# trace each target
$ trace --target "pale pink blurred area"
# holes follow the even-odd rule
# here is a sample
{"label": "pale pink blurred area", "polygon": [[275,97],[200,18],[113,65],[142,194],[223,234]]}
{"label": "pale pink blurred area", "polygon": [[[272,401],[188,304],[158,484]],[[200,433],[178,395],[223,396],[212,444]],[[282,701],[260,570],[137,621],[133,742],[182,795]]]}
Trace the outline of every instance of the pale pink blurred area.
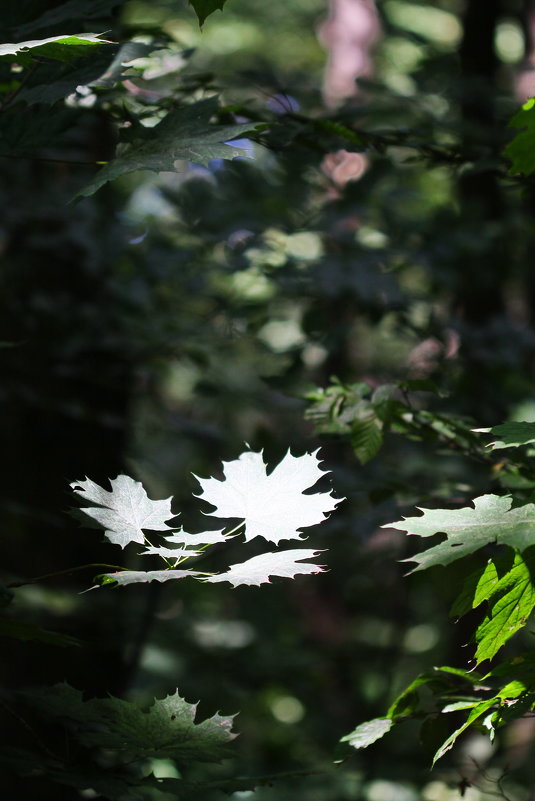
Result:
{"label": "pale pink blurred area", "polygon": [[344,149],[341,149],[335,152],[329,153],[324,157],[321,167],[324,174],[330,179],[337,189],[341,189],[350,181],[355,181],[361,178],[368,166],[368,160],[364,154],[360,153],[350,152]]}
{"label": "pale pink blurred area", "polygon": [[522,103],[531,97],[535,96],[535,0],[530,0],[525,17],[524,28],[525,44],[526,50],[524,62],[515,79],[515,92],[517,97]]}
{"label": "pale pink blurred area", "polygon": [[341,102],[358,94],[356,79],[370,76],[373,71],[372,51],[381,31],[378,13],[374,0],[331,0],[328,18],[320,24],[317,31],[319,40],[328,51],[328,58],[324,74],[323,93],[324,100],[327,106],[334,107]]}

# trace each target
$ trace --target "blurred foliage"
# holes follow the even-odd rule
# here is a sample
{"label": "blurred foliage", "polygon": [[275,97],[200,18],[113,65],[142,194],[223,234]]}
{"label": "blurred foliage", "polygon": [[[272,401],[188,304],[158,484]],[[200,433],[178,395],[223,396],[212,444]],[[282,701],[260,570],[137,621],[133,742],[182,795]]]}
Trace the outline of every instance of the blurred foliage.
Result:
{"label": "blurred foliage", "polygon": [[[513,90],[527,60],[526,2],[481,4],[392,0],[377,2],[383,33],[374,51],[374,71],[347,102],[327,110],[319,92],[326,57],[315,31],[328,12],[326,3],[307,0],[267,4],[233,0],[200,24],[186,0],[7,1],[0,10],[3,43],[99,32],[120,46],[95,46],[71,65],[40,55],[32,65],[0,61],[2,183],[1,441],[6,472],[0,498],[4,516],[4,558],[6,658],[2,670],[1,718],[12,749],[39,753],[40,767],[13,762],[3,781],[5,795],[57,800],[59,768],[41,747],[67,749],[76,765],[85,758],[78,741],[62,723],[25,708],[15,690],[67,681],[90,698],[113,695],[144,707],[171,693],[200,700],[199,718],[239,712],[233,761],[194,772],[208,801],[225,781],[233,799],[246,798],[252,784],[234,777],[259,775],[255,799],[277,801],[294,795],[315,801],[453,800],[463,792],[474,801],[492,794],[522,800],[533,785],[533,761],[525,758],[533,736],[530,717],[519,720],[492,744],[475,732],[429,773],[432,756],[464,719],[458,710],[443,716],[433,704],[427,680],[415,689],[424,724],[408,720],[364,752],[341,750],[334,766],[338,740],[359,722],[380,717],[418,674],[435,677],[432,665],[454,664],[462,673],[448,681],[439,675],[443,692],[468,695],[465,646],[473,625],[448,623],[448,607],[477,564],[456,564],[407,579],[398,560],[411,556],[415,547],[384,525],[415,506],[466,506],[476,495],[510,489],[527,503],[534,487],[531,451],[489,451],[472,428],[535,419],[533,392],[535,287],[532,267],[534,199],[532,181],[504,146],[515,132],[506,125],[518,106]],[[319,447],[338,495],[348,498],[316,538],[330,573],[257,589],[217,585],[137,586],[78,595],[101,563],[114,561],[113,550],[65,516],[68,482],[85,475],[100,483],[125,471],[144,481],[151,497],[176,496],[186,529],[193,516],[191,472],[206,476],[242,451],[244,441],[271,461]],[[69,203],[142,125],[155,129],[172,109],[213,101],[220,97],[209,126],[254,128],[235,160],[173,164],[174,172],[123,174],[92,197]],[[175,765],[158,757],[142,768],[160,780],[178,779]],[[532,641],[525,628],[503,650],[509,661]],[[64,799],[86,798],[87,781],[60,787]],[[116,756],[99,750],[90,757],[107,770]],[[63,573],[40,583],[24,583],[57,570]],[[161,798],[154,787],[143,798]]]}

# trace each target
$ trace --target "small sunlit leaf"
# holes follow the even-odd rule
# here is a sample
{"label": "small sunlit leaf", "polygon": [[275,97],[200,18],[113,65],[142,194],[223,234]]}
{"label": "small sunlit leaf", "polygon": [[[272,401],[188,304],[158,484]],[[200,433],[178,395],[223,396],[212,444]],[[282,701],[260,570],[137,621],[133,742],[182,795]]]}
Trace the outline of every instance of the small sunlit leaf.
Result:
{"label": "small sunlit leaf", "polygon": [[356,727],[354,731],[340,739],[340,742],[346,742],[355,749],[359,749],[367,747],[381,738],[390,731],[395,722],[389,718],[379,718],[363,723]]}
{"label": "small sunlit leaf", "polygon": [[124,547],[130,542],[144,543],[143,530],[160,531],[168,531],[172,528],[165,522],[174,516],[171,510],[171,498],[155,501],[149,499],[141,483],[125,475],[120,475],[111,481],[111,493],[89,479],[74,482],[69,486],[85,501],[93,502],[95,506],[81,508],[80,510],[101,525],[105,530],[105,536],[113,543]]}
{"label": "small sunlit leaf", "polygon": [[181,579],[190,576],[200,576],[198,572],[189,570],[167,569],[169,570],[146,571],[130,571],[126,570],[103,574],[99,577],[103,584],[110,584],[114,583],[121,586],[136,583],[148,583],[152,581],[157,581],[162,583],[167,581]]}
{"label": "small sunlit leaf", "polygon": [[16,61],[24,66],[31,64],[33,58],[40,57],[59,61],[70,62],[75,58],[86,54],[92,48],[97,46],[110,45],[110,42],[100,38],[101,34],[84,33],[75,35],[61,35],[38,40],[29,40],[23,42],[0,44],[0,60]]}
{"label": "small sunlit leaf", "polygon": [[314,574],[324,572],[324,568],[316,564],[300,561],[316,557],[321,552],[310,549],[294,549],[285,551],[263,553],[242,563],[231,565],[227,572],[210,577],[205,580],[212,583],[228,581],[235,587],[242,585],[259,586],[264,583],[270,583],[269,577],[281,577],[292,578],[300,574]]}
{"label": "small sunlit leaf", "polygon": [[193,546],[214,544],[226,542],[232,538],[224,534],[222,530],[207,531],[196,534],[189,534],[182,528],[168,536],[164,537],[164,541],[169,544],[189,546]]}

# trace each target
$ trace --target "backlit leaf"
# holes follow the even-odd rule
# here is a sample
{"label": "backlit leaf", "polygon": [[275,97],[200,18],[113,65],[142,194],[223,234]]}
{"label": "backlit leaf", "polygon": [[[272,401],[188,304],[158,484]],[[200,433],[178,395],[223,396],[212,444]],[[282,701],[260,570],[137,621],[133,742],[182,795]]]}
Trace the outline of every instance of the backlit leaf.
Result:
{"label": "backlit leaf", "polygon": [[516,632],[522,628],[535,605],[535,588],[532,576],[535,565],[533,552],[530,558],[523,558],[518,552],[515,556],[513,565],[509,571],[498,580],[497,575],[495,581],[488,584],[488,592],[486,597],[477,599],[474,607],[483,600],[488,600],[488,608],[484,618],[477,628],[475,636],[477,647],[475,656],[477,664],[486,659],[492,659],[500,649]]}
{"label": "backlit leaf", "polygon": [[62,35],[36,40],[31,40],[15,43],[0,44],[0,60],[16,61],[24,66],[31,64],[33,58],[38,57],[66,62],[70,62],[74,59],[87,54],[89,50],[97,46],[110,45],[111,43],[100,38],[101,34],[84,33],[75,35]]}
{"label": "backlit leaf", "polygon": [[413,572],[437,565],[447,565],[491,543],[507,545],[521,552],[535,542],[535,504],[511,508],[512,498],[508,496],[485,495],[475,499],[472,506],[459,509],[420,509],[422,516],[408,518],[386,525],[408,533],[422,537],[432,536],[438,533],[443,533],[447,536],[444,541],[405,560],[418,563]]}
{"label": "backlit leaf", "polygon": [[394,721],[389,718],[379,718],[368,721],[357,726],[353,732],[341,738],[340,742],[346,742],[351,746],[357,749],[365,748],[381,738],[392,729]]}
{"label": "backlit leaf", "polygon": [[310,549],[294,549],[285,551],[263,553],[242,563],[231,565],[227,572],[210,577],[205,580],[212,583],[227,581],[235,587],[242,585],[259,586],[264,583],[269,583],[269,576],[292,578],[299,574],[312,574],[324,572],[323,568],[316,564],[299,561],[316,557],[321,552]]}
{"label": "backlit leaf", "polygon": [[96,506],[84,507],[80,510],[101,525],[105,530],[105,536],[113,543],[124,547],[130,542],[145,543],[143,530],[160,531],[168,531],[172,528],[165,522],[174,516],[171,510],[171,498],[155,501],[149,499],[141,483],[125,475],[120,475],[111,481],[111,493],[89,479],[73,482],[70,486],[83,500],[93,502]]}
{"label": "backlit leaf", "polygon": [[108,584],[115,583],[122,586],[135,583],[149,583],[152,581],[164,582],[184,578],[188,576],[196,576],[201,575],[194,571],[189,570],[167,569],[169,570],[143,571],[119,571],[111,573],[103,574],[99,577],[103,584]]}
{"label": "backlit leaf", "polygon": [[268,476],[261,452],[244,452],[237,460],[223,463],[225,480],[197,478],[203,491],[198,497],[217,508],[209,514],[221,518],[237,518],[245,521],[245,539],[250,540],[258,536],[275,543],[285,539],[302,539],[299,530],[323,522],[329,512],[333,511],[342,499],[333,498],[330,492],[326,492],[304,495],[304,491],[314,485],[327,472],[321,470],[315,453],[296,457],[289,452]]}

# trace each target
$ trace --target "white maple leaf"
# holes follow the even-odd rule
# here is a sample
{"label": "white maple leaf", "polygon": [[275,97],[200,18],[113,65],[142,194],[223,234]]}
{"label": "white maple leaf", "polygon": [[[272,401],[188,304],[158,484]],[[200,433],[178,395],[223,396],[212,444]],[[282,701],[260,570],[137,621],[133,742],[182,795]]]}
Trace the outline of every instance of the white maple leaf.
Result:
{"label": "white maple leaf", "polygon": [[225,542],[233,537],[229,537],[223,533],[223,530],[212,531],[207,531],[196,534],[189,534],[183,528],[164,538],[167,543],[189,546],[203,545],[220,543]]}
{"label": "white maple leaf", "polygon": [[320,469],[316,453],[295,457],[289,451],[276,468],[268,475],[260,452],[246,451],[236,461],[223,462],[225,479],[221,481],[213,478],[203,479],[196,476],[203,491],[198,497],[217,508],[208,514],[222,518],[236,518],[245,520],[245,537],[247,541],[259,536],[276,544],[283,539],[302,539],[299,530],[322,522],[326,517],[343,499],[333,498],[330,491],[304,495],[303,491],[310,488],[327,472]]}
{"label": "white maple leaf", "polygon": [[157,555],[167,559],[180,559],[184,557],[190,557],[199,556],[201,552],[184,548],[171,548],[155,546],[150,546],[140,553],[140,555]]}
{"label": "white maple leaf", "polygon": [[169,570],[146,571],[129,571],[127,570],[110,573],[102,574],[101,578],[109,579],[103,583],[107,584],[114,582],[118,585],[126,585],[134,583],[147,583],[152,581],[167,582],[165,581],[180,579],[189,576],[195,577],[202,574],[191,570],[167,569]]}
{"label": "white maple leaf", "polygon": [[79,509],[105,528],[105,536],[113,543],[124,547],[130,542],[145,543],[143,530],[163,531],[172,529],[165,521],[175,516],[171,510],[171,498],[155,501],[149,499],[141,483],[124,474],[110,481],[112,491],[108,491],[89,479],[71,483],[71,488],[86,501],[90,501],[98,505]]}
{"label": "white maple leaf", "polygon": [[283,551],[263,553],[242,563],[231,565],[227,572],[204,579],[208,582],[214,583],[228,581],[235,587],[242,585],[259,586],[264,583],[270,583],[269,577],[274,576],[291,578],[299,574],[313,574],[325,572],[323,567],[313,563],[304,563],[300,560],[313,558],[318,555],[321,551],[310,549],[295,549]]}
{"label": "white maple leaf", "polygon": [[[233,537],[227,537],[222,530],[216,531],[208,531],[197,534],[189,534],[182,529],[164,538],[165,546],[150,546],[140,555],[158,555],[164,558],[178,558],[194,556],[198,556],[201,552],[197,550],[188,550],[188,546],[195,545],[208,545],[225,542]],[[168,543],[170,545],[178,545],[184,547],[171,548],[167,547]]]}

